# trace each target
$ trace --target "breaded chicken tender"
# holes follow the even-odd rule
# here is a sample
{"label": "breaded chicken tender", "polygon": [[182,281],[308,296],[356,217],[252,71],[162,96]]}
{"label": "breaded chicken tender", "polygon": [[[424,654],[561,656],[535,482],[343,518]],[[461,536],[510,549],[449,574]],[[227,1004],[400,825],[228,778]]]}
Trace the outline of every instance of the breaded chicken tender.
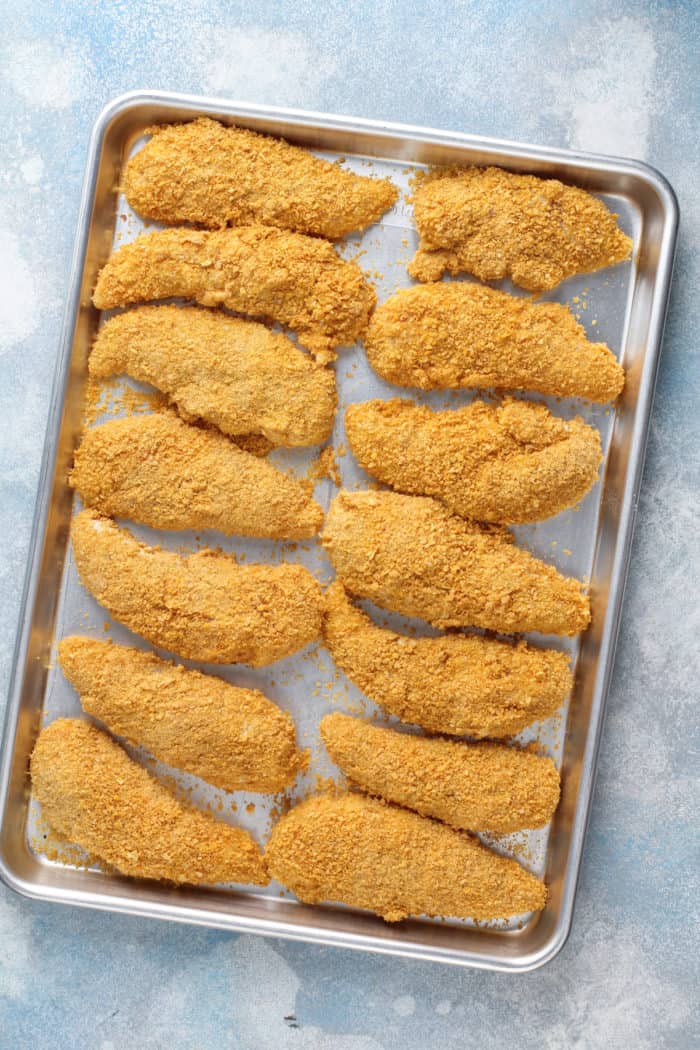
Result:
{"label": "breaded chicken tender", "polygon": [[243,450],[218,431],[191,426],[169,411],[111,420],[84,433],[69,480],[86,504],[108,517],[126,518],[159,529],[215,529],[227,534],[279,539],[303,539],[317,534],[324,518],[322,508],[311,498],[312,484],[292,478],[264,460]]}
{"label": "breaded chicken tender", "polygon": [[388,382],[425,389],[479,387],[534,391],[547,395],[578,397],[601,403],[615,400],[624,386],[624,371],[605,344],[588,342],[583,328],[565,306],[557,303],[534,304],[528,300],[468,282],[447,282],[402,289],[374,313],[366,338],[367,357],[373,369]]}
{"label": "breaded chicken tender", "polygon": [[260,225],[206,232],[180,227],[145,234],[114,252],[99,274],[92,301],[99,310],[181,296],[208,307],[223,307],[256,318],[279,322],[296,331],[300,342],[321,360],[333,360],[335,347],[352,344],[364,334],[377,296],[356,262],[343,261],[329,242]]}
{"label": "breaded chicken tender", "polygon": [[549,822],[558,804],[560,789],[559,774],[551,759],[514,748],[487,742],[472,744],[412,735],[381,727],[337,712],[323,718],[320,725],[321,737],[332,759],[349,779],[368,793],[442,821],[458,829],[506,834],[523,829],[541,827]]}
{"label": "breaded chicken tender", "polygon": [[509,531],[465,521],[432,499],[387,492],[341,490],[331,505],[321,537],[340,581],[356,596],[367,598],[384,608],[408,616],[420,617],[438,628],[472,626],[506,633],[536,631],[546,634],[573,635],[587,628],[590,618],[589,602],[576,579],[568,578],[513,544]]}
{"label": "breaded chicken tender", "polygon": [[186,556],[139,543],[129,532],[91,510],[84,510],[74,517],[71,530],[74,560],[81,582],[103,607],[118,621],[153,644],[188,659],[214,663],[245,663],[260,667],[292,654],[320,636],[323,595],[315,578],[302,565],[237,564],[233,557],[206,548]]}
{"label": "breaded chicken tender", "polygon": [[134,761],[108,736],[83,720],[58,719],[40,733],[31,760],[32,791],[42,806],[42,816],[56,833],[125,875],[185,884],[239,882],[265,886],[269,880],[259,848],[247,832],[218,820],[178,799]]}
{"label": "breaded chicken tender", "polygon": [[256,223],[336,239],[374,223],[395,202],[399,192],[389,179],[379,179],[355,174],[287,142],[241,128],[225,126],[206,117],[189,123],[151,128],[152,139],[128,162],[123,188],[130,205],[143,216],[169,223],[195,223],[212,228],[247,225]]}
{"label": "breaded chicken tender", "polygon": [[311,357],[298,349],[285,335],[274,333],[260,323],[234,318],[215,310],[167,305],[158,307],[140,307],[112,317],[100,329],[88,361],[90,376],[98,380],[125,373],[164,392],[186,421],[204,420],[239,442],[243,436],[260,434],[275,446],[293,447],[321,444],[332,432],[337,399],[334,371],[316,364]]}
{"label": "breaded chicken tender", "polygon": [[273,829],[264,855],[271,876],[292,890],[301,901],[313,904],[329,900],[373,911],[390,923],[413,915],[444,916],[482,920],[501,918],[543,909],[548,895],[544,884],[514,861],[485,848],[478,840],[438,822],[361,795],[347,794],[336,797],[314,796],[292,809]]}
{"label": "breaded chicken tender", "polygon": [[274,793],[288,786],[306,765],[307,755],[297,750],[293,718],[257,690],[237,687],[219,678],[173,664],[148,652],[87,637],[73,636],[62,639],[57,648],[62,671],[80,695],[84,711],[105,724],[111,732],[150,751],[159,760],[193,774],[226,791],[247,790]]}
{"label": "breaded chicken tender", "polygon": [[434,172],[418,182],[414,197],[414,218],[421,238],[418,252],[408,267],[410,275],[421,281],[437,281],[445,270],[452,274],[465,271],[485,281],[509,278],[517,285],[532,292],[548,291],[570,276],[611,266],[629,258],[633,241],[617,227],[616,218],[600,199],[581,189],[553,180],[511,173],[498,168],[469,168]]}
{"label": "breaded chicken tender", "polygon": [[508,738],[532,723],[549,718],[564,704],[574,682],[566,653],[537,648],[522,641],[515,645],[478,635],[450,634],[436,638],[410,637],[377,626],[364,612],[352,604],[342,584],[334,582],[325,594],[324,641],[335,663],[368,698],[403,721],[418,725],[431,732],[459,736]]}
{"label": "breaded chicken tender", "polygon": [[403,493],[433,496],[462,517],[504,524],[518,524],[542,520],[578,503],[596,482],[602,455],[599,433],[579,418],[569,421],[555,417],[542,405],[511,399],[496,407],[479,400],[457,410],[435,411],[406,400],[396,399],[388,401],[376,400],[349,406],[344,417],[347,440],[361,467],[378,480]]}

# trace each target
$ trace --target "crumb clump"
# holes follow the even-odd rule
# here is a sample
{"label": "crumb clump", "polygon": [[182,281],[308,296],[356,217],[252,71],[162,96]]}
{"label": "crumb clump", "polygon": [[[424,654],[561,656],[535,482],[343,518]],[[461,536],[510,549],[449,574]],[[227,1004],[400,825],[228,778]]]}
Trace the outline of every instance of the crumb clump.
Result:
{"label": "crumb clump", "polygon": [[310,469],[310,477],[320,479],[329,479],[338,487],[342,486],[342,481],[336,455],[336,449],[332,446],[328,446],[323,449]]}

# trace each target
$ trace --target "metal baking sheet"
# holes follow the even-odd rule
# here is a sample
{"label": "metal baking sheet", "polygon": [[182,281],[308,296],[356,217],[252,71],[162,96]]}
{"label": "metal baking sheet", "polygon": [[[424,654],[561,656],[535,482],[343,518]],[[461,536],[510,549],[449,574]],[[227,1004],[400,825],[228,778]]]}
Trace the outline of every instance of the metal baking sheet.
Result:
{"label": "metal baking sheet", "polygon": [[[64,329],[58,361],[9,699],[0,774],[0,874],[11,887],[30,896],[110,910],[512,972],[532,969],[551,959],[563,945],[570,928],[607,688],[611,670],[673,261],[678,215],[674,193],[661,175],[643,164],[424,129],[162,93],[134,93],[114,100],[98,119],[90,144]],[[143,141],[143,130],[154,123],[185,120],[201,114],[283,137],[361,172],[391,176],[403,191],[416,167],[443,163],[489,164],[572,182],[602,195],[636,244],[632,260],[622,266],[571,280],[547,297],[570,304],[594,339],[608,342],[627,368],[627,385],[616,408],[538,397],[560,415],[580,415],[600,429],[605,455],[600,481],[579,507],[542,524],[515,529],[519,542],[567,574],[590,579],[593,627],[577,640],[533,638],[570,651],[577,670],[573,696],[561,715],[528,731],[521,739],[538,737],[562,770],[562,801],[549,828],[492,842],[498,849],[515,855],[549,883],[550,897],[544,913],[484,925],[452,920],[412,919],[391,927],[370,914],[336,906],[306,906],[273,882],[266,888],[171,888],[50,860],[35,847],[43,832],[29,790],[28,761],[39,727],[60,715],[79,715],[81,706],[54,663],[54,641],[70,632],[86,633],[143,646],[144,642],[112,622],[78,582],[67,537],[74,500],[65,480],[83,418],[87,353],[102,318],[89,302],[95,278],[112,248],[135,238],[144,227],[116,189],[124,161]],[[235,683],[257,686],[294,715],[300,744],[312,750],[312,768],[286,800],[308,793],[318,778],[337,775],[319,743],[318,722],[330,709],[384,717],[333,665],[329,653],[317,645],[267,668],[209,667]],[[404,267],[418,244],[409,204],[402,200],[375,226],[349,239],[341,252],[356,256],[376,284],[380,303],[409,280]],[[372,397],[410,396],[437,407],[467,403],[474,392],[420,394],[393,387],[372,374],[361,346],[341,350],[336,365],[340,402],[333,444],[343,446],[343,406]],[[212,544],[256,560],[284,558],[304,562],[325,582],[333,575],[328,561],[313,540],[294,545],[223,537],[218,533],[168,534],[131,526],[138,535],[172,548]],[[176,775],[182,791],[265,840],[280,799],[246,792],[222,794],[192,777]],[[369,481],[348,453],[337,460],[345,487],[362,487]],[[305,473],[318,450],[273,453],[273,461]],[[374,610],[378,622],[430,633],[428,627]],[[317,484],[316,496],[326,509],[336,487],[326,479]],[[155,764],[156,773],[174,771]]]}

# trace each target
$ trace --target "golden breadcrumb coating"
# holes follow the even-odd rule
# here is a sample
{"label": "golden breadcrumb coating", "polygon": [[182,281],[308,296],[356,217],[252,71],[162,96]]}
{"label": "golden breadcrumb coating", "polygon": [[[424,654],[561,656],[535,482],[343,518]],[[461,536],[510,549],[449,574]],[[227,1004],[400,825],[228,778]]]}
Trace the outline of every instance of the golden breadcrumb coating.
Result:
{"label": "golden breadcrumb coating", "polygon": [[259,848],[247,832],[218,820],[178,799],[127,755],[109,736],[82,720],[60,718],[39,734],[31,760],[32,788],[42,807],[42,816],[56,833],[127,876],[189,884],[234,882],[266,885],[269,880]]}
{"label": "golden breadcrumb coating", "polygon": [[331,435],[337,400],[334,371],[319,365],[282,334],[270,332],[263,324],[230,317],[216,310],[165,305],[136,308],[110,318],[99,331],[88,362],[90,376],[98,380],[125,373],[164,392],[186,421],[204,420],[240,442],[245,435],[263,435],[272,445],[290,447],[321,444]]}
{"label": "golden breadcrumb coating", "polygon": [[[250,433],[245,435],[240,435],[230,438],[238,447],[247,452],[259,458],[266,458],[274,446],[269,442],[267,438],[261,435]],[[201,421],[197,417],[188,419],[189,421],[197,424]],[[185,420],[185,414],[179,410],[179,416]],[[177,410],[175,405],[171,406]]]}
{"label": "golden breadcrumb coating", "polygon": [[281,323],[296,331],[300,342],[322,360],[332,360],[336,346],[352,344],[364,334],[377,296],[356,263],[342,260],[332,245],[322,240],[261,225],[207,232],[184,228],[172,228],[143,235],[112,254],[98,276],[92,302],[99,310],[181,296],[208,307],[222,306],[245,315]]}
{"label": "golden breadcrumb coating", "polygon": [[140,214],[167,223],[195,223],[214,228],[257,223],[325,237],[334,240],[374,223],[395,202],[399,192],[389,179],[372,178],[355,174],[284,141],[241,128],[225,126],[206,117],[186,124],[149,128],[152,138],[128,163],[123,188],[130,205]]}
{"label": "golden breadcrumb coating", "polygon": [[515,645],[478,635],[450,634],[436,638],[410,637],[377,626],[364,612],[352,604],[341,583],[335,581],[325,594],[324,641],[335,663],[363,693],[389,713],[432,732],[461,736],[507,738],[531,724],[550,717],[563,705],[572,688],[573,680],[566,653],[537,648],[521,641]]}
{"label": "golden breadcrumb coating", "polygon": [[[274,446],[265,436],[253,433],[244,435],[239,435],[230,438],[238,447],[254,456],[261,458],[266,458]],[[190,417],[188,421],[197,424],[201,422],[200,418],[194,417]],[[180,417],[186,419],[186,414],[179,410]],[[177,406],[171,406],[177,410]]]}
{"label": "golden breadcrumb coating", "polygon": [[515,861],[488,850],[477,839],[419,815],[358,794],[347,794],[336,797],[314,796],[292,809],[273,829],[264,854],[271,875],[307,903],[334,901],[376,912],[388,922],[399,921],[411,915],[445,916],[483,920],[501,918],[543,909],[548,895],[544,884]]}
{"label": "golden breadcrumb coating", "polygon": [[555,417],[542,405],[510,399],[497,406],[478,401],[457,410],[435,411],[406,400],[396,399],[388,401],[377,400],[348,406],[345,416],[345,431],[350,446],[362,469],[400,492],[437,497],[454,512],[470,519],[507,524],[519,524],[546,519],[579,502],[596,482],[602,455],[599,433],[579,418],[569,421]]}
{"label": "golden breadcrumb coating", "polygon": [[245,663],[260,667],[294,653],[321,634],[322,594],[316,579],[301,565],[236,564],[235,558],[206,548],[186,556],[139,543],[129,532],[91,510],[83,510],[73,519],[71,531],[75,564],[83,585],[118,621],[153,644],[188,659],[214,663]]}
{"label": "golden breadcrumb coating", "polygon": [[323,717],[320,726],[321,737],[332,759],[349,779],[370,794],[443,821],[458,829],[506,834],[523,829],[541,827],[549,822],[557,806],[560,792],[559,774],[551,759],[514,748],[488,742],[473,744],[412,735],[381,727],[337,712]]}
{"label": "golden breadcrumb coating", "polygon": [[419,249],[408,268],[410,275],[421,281],[437,281],[445,270],[454,275],[464,270],[485,281],[509,278],[517,285],[532,292],[548,291],[570,276],[611,266],[631,257],[632,240],[617,227],[616,218],[600,199],[581,189],[553,180],[511,173],[498,168],[469,168],[435,172],[419,181],[414,194],[414,218],[421,238]]}
{"label": "golden breadcrumb coating", "polygon": [[380,491],[349,492],[342,489],[331,505],[321,537],[340,581],[356,596],[368,598],[383,608],[423,619],[440,628],[468,626],[484,628],[506,633],[536,631],[548,634],[573,635],[586,628],[590,619],[589,603],[578,580],[566,577],[513,544],[511,534],[503,528],[481,526],[454,515],[433,499]]}
{"label": "golden breadcrumb coating", "polygon": [[63,672],[79,694],[85,712],[105,724],[111,732],[150,751],[160,761],[194,774],[225,791],[247,790],[274,793],[288,786],[306,765],[308,755],[297,750],[293,718],[257,690],[237,687],[219,678],[173,664],[149,652],[81,636],[63,638],[58,645],[58,657]]}
{"label": "golden breadcrumb coating", "polygon": [[366,338],[367,357],[374,370],[385,379],[396,384],[427,389],[443,388],[488,387],[528,390],[544,394],[578,397],[601,403],[615,400],[624,386],[624,371],[605,344],[588,342],[583,328],[565,306],[557,303],[534,304],[528,300],[468,282],[447,282],[402,289],[374,313]]}
{"label": "golden breadcrumb coating", "polygon": [[107,516],[125,518],[159,529],[215,529],[227,534],[279,539],[307,539],[318,532],[323,520],[323,509],[311,498],[312,483],[300,481],[280,471],[265,460],[244,451],[218,431],[191,426],[168,411],[111,420],[85,432],[76,453],[70,481],[85,503]]}

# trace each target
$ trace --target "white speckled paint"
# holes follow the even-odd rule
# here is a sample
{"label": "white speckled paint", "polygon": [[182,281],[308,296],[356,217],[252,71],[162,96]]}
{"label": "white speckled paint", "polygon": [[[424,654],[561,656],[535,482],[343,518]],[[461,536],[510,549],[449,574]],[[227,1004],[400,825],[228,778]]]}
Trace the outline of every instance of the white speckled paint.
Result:
{"label": "white speckled paint", "polygon": [[392,1007],[395,1013],[401,1017],[410,1017],[415,1013],[416,1007],[416,1002],[413,996],[407,995],[397,997],[392,1004]]}
{"label": "white speckled paint", "polygon": [[84,57],[74,45],[59,37],[55,39],[30,39],[13,41],[12,46],[5,46],[1,67],[3,79],[29,106],[57,110],[68,109],[83,98],[88,90],[89,70]]}
{"label": "white speckled paint", "polygon": [[106,100],[122,91],[139,87],[226,93],[253,101],[293,105],[646,157],[669,177],[681,196],[682,235],[617,659],[578,904],[571,940],[557,959],[537,974],[510,978],[76,911],[23,901],[0,889],[0,1044],[18,1048],[133,1050],[262,1050],[292,1047],[319,1050],[501,1050],[504,1046],[527,1050],[691,1050],[697,1039],[691,1011],[697,999],[697,776],[697,539],[700,428],[697,291],[698,161],[695,108],[697,7],[689,0],[664,5],[650,0],[593,0],[588,6],[496,0],[493,4],[439,0],[424,5],[388,0],[369,5],[303,0],[216,3],[194,0],[176,12],[166,0],[117,0],[109,6],[74,0],[31,5],[8,0],[0,59],[3,117],[0,127],[0,289],[0,679],[7,681],[85,150],[90,125]]}
{"label": "white speckled paint", "polygon": [[584,22],[573,35],[564,50],[564,62],[556,63],[551,72],[545,72],[545,81],[551,92],[553,114],[568,128],[567,145],[583,150],[642,158],[646,157],[655,97],[661,86],[656,81],[657,56],[653,30],[647,21],[626,16],[602,21],[592,35],[590,26]]}
{"label": "white speckled paint", "polygon": [[10,350],[35,332],[37,325],[37,314],[35,308],[37,297],[37,283],[22,250],[21,238],[18,234],[5,229],[0,229],[0,285],[5,292],[0,299],[0,354]]}
{"label": "white speckled paint", "polygon": [[30,949],[31,919],[19,900],[4,895],[0,900],[0,942],[7,947],[0,959],[0,1002],[3,997],[19,1003],[25,997],[31,977]]}
{"label": "white speckled paint", "polygon": [[[186,1028],[193,1011],[198,1009],[197,999],[206,983],[209,970],[213,965],[224,980],[221,990],[215,993],[212,1005],[217,1011],[217,1024],[223,1040],[217,1045],[249,1047],[259,1050],[373,1050],[382,1050],[382,1043],[367,1035],[330,1035],[314,1025],[300,1026],[296,1014],[297,995],[301,982],[294,970],[267,940],[249,936],[224,940],[192,966],[188,960],[184,967],[175,966],[169,980],[153,991],[141,1029],[148,1033],[146,1046],[166,1046],[173,1030]],[[274,999],[275,1007],[264,1024],[260,1024],[260,1004],[269,997]],[[115,1047],[124,1046],[119,1040],[119,1027],[115,1025],[106,1032]],[[228,980],[235,984],[228,997],[225,990]],[[202,1047],[213,1045],[202,1041]]]}
{"label": "white speckled paint", "polygon": [[291,104],[300,104],[302,100],[319,99],[323,84],[335,70],[332,60],[315,52],[304,35],[300,33],[236,27],[223,30],[215,35],[210,32],[194,33],[193,61],[207,92],[223,97],[252,97],[270,104],[277,104],[281,92]]}

